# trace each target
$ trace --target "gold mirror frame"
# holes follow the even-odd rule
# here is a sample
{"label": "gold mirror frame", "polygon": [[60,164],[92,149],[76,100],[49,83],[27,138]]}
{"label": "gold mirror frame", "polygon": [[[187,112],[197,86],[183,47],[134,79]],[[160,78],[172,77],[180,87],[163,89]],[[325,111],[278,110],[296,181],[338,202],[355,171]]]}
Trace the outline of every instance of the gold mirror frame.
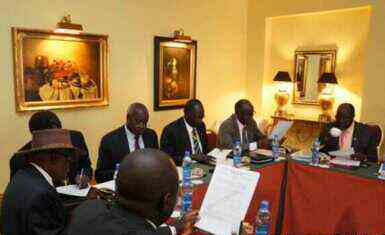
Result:
{"label": "gold mirror frame", "polygon": [[[319,77],[325,72],[330,72],[335,73],[336,61],[337,50],[333,49],[331,50],[296,50],[294,60],[294,68],[293,91],[293,104],[310,105],[319,105],[318,98],[312,101],[304,100],[299,100],[299,93],[302,92],[306,94],[306,83],[308,79],[302,79],[307,78],[307,74],[306,65],[307,67],[306,57],[309,55],[319,55],[321,56],[319,69]],[[302,91],[299,91],[298,88],[299,83],[298,83],[300,75],[298,69],[299,66],[303,67],[302,72],[302,76],[301,80],[303,80],[302,85],[303,88]],[[325,69],[325,64],[327,60],[323,60],[322,56],[326,58],[329,57],[331,62],[330,63],[330,69]],[[318,88],[318,93],[322,92],[323,84],[317,84]],[[302,63],[302,65],[299,65],[299,63]],[[319,81],[317,77],[316,81]]]}

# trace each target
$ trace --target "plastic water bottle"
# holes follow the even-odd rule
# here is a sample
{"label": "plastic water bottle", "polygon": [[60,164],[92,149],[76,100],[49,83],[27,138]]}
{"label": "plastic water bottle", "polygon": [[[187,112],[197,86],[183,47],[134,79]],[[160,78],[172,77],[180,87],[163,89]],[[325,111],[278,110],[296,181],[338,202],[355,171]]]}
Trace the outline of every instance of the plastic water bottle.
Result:
{"label": "plastic water bottle", "polygon": [[317,138],[313,144],[312,149],[312,164],[316,165],[319,164],[319,156],[320,142],[318,138]]}
{"label": "plastic water bottle", "polygon": [[271,220],[271,214],[269,210],[269,202],[264,200],[260,203],[260,207],[257,213],[256,219],[255,222],[255,235],[268,235],[269,233],[270,226]]}
{"label": "plastic water bottle", "polygon": [[236,141],[234,146],[233,153],[233,166],[239,168],[241,165],[241,159],[242,149],[240,143],[240,141]]}
{"label": "plastic water bottle", "polygon": [[183,196],[182,199],[182,214],[185,214],[191,211],[192,198],[192,194],[191,173],[191,168],[192,160],[190,156],[190,152],[186,150],[185,155],[183,161],[183,170],[182,189]]}
{"label": "plastic water bottle", "polygon": [[120,165],[118,162],[115,166],[115,170],[113,175],[113,179],[115,182],[119,171]]}
{"label": "plastic water bottle", "polygon": [[279,149],[280,147],[278,137],[279,136],[275,135],[273,136],[272,145],[272,155],[274,160],[277,160],[278,159],[280,155],[280,151]]}

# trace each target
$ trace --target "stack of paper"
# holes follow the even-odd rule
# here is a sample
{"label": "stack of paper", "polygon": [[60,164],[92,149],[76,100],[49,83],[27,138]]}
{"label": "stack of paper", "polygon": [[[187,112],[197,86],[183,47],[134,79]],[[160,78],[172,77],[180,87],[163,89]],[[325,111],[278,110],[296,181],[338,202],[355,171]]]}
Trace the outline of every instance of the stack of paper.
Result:
{"label": "stack of paper", "polygon": [[342,157],[337,157],[333,159],[329,162],[332,164],[343,166],[350,167],[356,167],[360,166],[360,161],[353,160]]}
{"label": "stack of paper", "polygon": [[332,156],[344,158],[351,158],[349,157],[355,153],[354,150],[355,149],[351,149],[347,151],[342,151],[340,150],[328,152],[329,155]]}
{"label": "stack of paper", "polygon": [[86,197],[90,189],[90,186],[84,189],[79,189],[77,185],[67,185],[69,186],[65,186],[57,187],[56,190],[58,193],[66,195],[82,197]]}
{"label": "stack of paper", "polygon": [[198,228],[211,233],[221,235],[230,235],[234,227],[239,225],[244,218],[250,203],[259,179],[260,175],[259,173],[240,169],[225,165],[218,165],[215,170],[204,199],[199,214],[201,218],[196,225]]}
{"label": "stack of paper", "polygon": [[311,162],[311,157],[310,153],[309,153],[305,151],[301,150],[302,151],[298,151],[292,154],[291,157],[293,159],[299,161],[307,162]]}
{"label": "stack of paper", "polygon": [[216,148],[207,154],[208,155],[216,159],[216,163],[219,164],[224,163],[226,159],[229,154],[230,154],[232,150],[230,149],[225,149],[221,150],[218,148]]}

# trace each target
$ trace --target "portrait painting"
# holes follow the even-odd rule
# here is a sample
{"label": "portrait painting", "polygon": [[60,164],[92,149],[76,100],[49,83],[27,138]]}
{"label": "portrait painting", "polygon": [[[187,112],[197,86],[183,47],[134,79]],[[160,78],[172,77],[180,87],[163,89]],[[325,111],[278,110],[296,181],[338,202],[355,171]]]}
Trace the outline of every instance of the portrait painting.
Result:
{"label": "portrait painting", "polygon": [[33,30],[18,28],[12,28],[13,39],[16,110],[20,111],[65,108],[103,106],[108,104],[107,65],[108,36],[103,35],[83,34],[76,35],[72,34],[55,33],[51,31]]}
{"label": "portrait painting", "polygon": [[155,85],[154,92],[154,109],[156,110],[177,109],[183,107],[189,99],[195,98],[196,80],[196,57],[197,41],[178,41],[172,38],[160,37],[155,37],[154,41],[155,45],[154,81]]}

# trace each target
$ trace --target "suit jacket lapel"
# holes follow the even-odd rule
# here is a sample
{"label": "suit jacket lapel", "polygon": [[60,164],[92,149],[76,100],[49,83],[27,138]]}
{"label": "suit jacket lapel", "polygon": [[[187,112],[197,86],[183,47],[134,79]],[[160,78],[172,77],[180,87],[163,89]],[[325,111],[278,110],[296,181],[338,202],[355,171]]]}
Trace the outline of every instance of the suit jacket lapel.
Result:
{"label": "suit jacket lapel", "polygon": [[127,136],[125,131],[125,127],[124,125],[120,128],[119,133],[118,139],[121,143],[121,151],[125,154],[129,153],[130,151],[129,145],[128,143]]}
{"label": "suit jacket lapel", "polygon": [[188,148],[191,154],[192,149],[191,148],[191,144],[189,134],[187,130],[186,126],[184,122],[184,118],[183,117],[178,120],[178,127],[180,130],[181,136],[179,137],[183,139],[182,140],[185,146],[188,146]]}
{"label": "suit jacket lapel", "polygon": [[360,127],[358,123],[356,122],[354,122],[354,128],[352,136],[352,140],[351,144],[353,149],[357,151],[359,146],[357,146],[358,144],[357,140],[359,137]]}
{"label": "suit jacket lapel", "polygon": [[234,132],[235,139],[239,140],[241,139],[240,136],[240,131],[237,121],[236,115],[234,114],[233,113],[232,118],[233,127],[235,134]]}

